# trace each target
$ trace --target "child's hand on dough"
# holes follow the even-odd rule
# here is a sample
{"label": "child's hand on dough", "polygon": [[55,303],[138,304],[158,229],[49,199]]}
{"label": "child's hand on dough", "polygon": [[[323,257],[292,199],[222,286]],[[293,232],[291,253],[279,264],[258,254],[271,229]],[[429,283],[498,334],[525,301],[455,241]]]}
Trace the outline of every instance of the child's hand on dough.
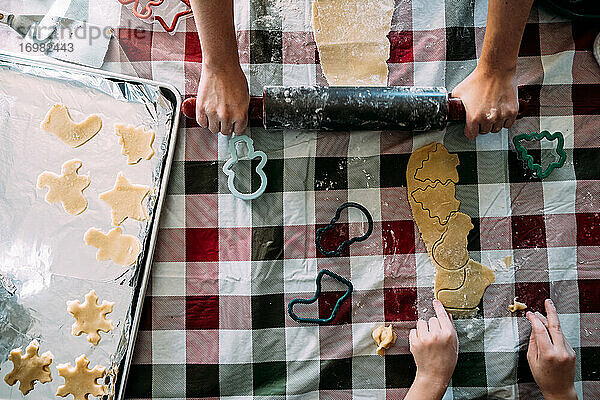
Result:
{"label": "child's hand on dough", "polygon": [[409,334],[410,350],[414,357],[417,368],[415,380],[405,399],[436,399],[442,397],[451,378],[457,362],[458,350],[458,341],[456,331],[452,320],[439,300],[435,299],[433,304],[437,317],[430,318],[428,322],[418,319],[416,329],[412,329]]}
{"label": "child's hand on dough", "polygon": [[575,365],[575,353],[572,347],[563,335],[557,313],[554,304],[550,299],[546,299],[545,304],[547,318],[540,313],[527,312],[527,317],[532,326],[527,356],[528,361],[532,374],[542,393],[545,400],[561,399],[566,400],[578,398],[574,387]]}

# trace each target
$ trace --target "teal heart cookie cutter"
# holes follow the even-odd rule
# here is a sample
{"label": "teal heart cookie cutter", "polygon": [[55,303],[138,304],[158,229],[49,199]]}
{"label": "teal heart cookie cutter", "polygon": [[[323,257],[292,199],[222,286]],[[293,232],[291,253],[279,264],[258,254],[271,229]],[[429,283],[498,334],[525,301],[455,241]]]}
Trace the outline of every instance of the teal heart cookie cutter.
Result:
{"label": "teal heart cookie cutter", "polygon": [[[564,150],[564,138],[562,133],[558,131],[552,134],[547,131],[543,131],[539,133],[521,134],[513,137],[513,143],[517,152],[518,158],[523,161],[525,168],[531,170],[536,177],[543,179],[549,176],[555,169],[563,166],[568,156]],[[529,154],[527,150],[521,143],[522,140],[528,141],[535,140],[540,141],[544,138],[549,141],[558,140],[556,151],[559,157],[558,161],[552,161],[544,171],[542,165],[535,163],[533,157]]]}
{"label": "teal heart cookie cutter", "polygon": [[[230,138],[228,146],[231,158],[227,160],[222,169],[224,173],[228,176],[228,187],[230,191],[234,196],[243,200],[252,200],[257,198],[264,193],[267,185],[267,178],[263,169],[267,161],[267,155],[261,151],[255,151],[253,141],[251,138],[245,135],[241,135]],[[249,160],[260,156],[261,160],[255,170],[262,180],[260,186],[254,193],[242,193],[237,190],[234,183],[235,173],[232,169],[233,165],[239,161],[237,150],[237,145],[240,141],[246,144]]]}
{"label": "teal heart cookie cutter", "polygon": [[[314,296],[309,299],[300,298],[292,299],[288,305],[288,313],[293,320],[299,322],[326,324],[334,320],[338,312],[342,302],[350,295],[353,290],[353,286],[351,282],[341,276],[323,268],[318,274],[316,280],[316,290]],[[298,303],[303,304],[312,304],[317,300],[321,293],[321,282],[322,278],[325,274],[335,279],[344,284],[348,287],[347,291],[338,299],[334,308],[331,314],[328,318],[316,318],[298,317],[293,310],[294,305]]]}

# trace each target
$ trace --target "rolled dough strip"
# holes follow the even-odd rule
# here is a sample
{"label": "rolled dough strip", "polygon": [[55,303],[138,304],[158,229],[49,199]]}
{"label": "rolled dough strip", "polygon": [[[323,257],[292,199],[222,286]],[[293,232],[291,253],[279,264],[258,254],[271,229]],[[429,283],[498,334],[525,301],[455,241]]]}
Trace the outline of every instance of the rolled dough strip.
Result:
{"label": "rolled dough strip", "polygon": [[485,290],[495,279],[494,273],[487,267],[469,258],[467,237],[473,225],[469,216],[458,211],[460,203],[455,197],[455,185],[458,181],[457,167],[460,163],[457,155],[449,153],[442,144],[433,143],[413,151],[409,160],[406,173],[409,204],[433,265],[436,269],[434,284],[434,294],[453,315],[461,317],[471,316],[477,313],[477,307]]}
{"label": "rolled dough strip", "polygon": [[319,52],[320,62],[329,85],[334,86],[386,86],[388,73],[387,64],[390,54],[390,43],[387,36],[391,28],[391,21],[394,9],[394,0],[315,0],[313,4],[313,23],[315,38]]}

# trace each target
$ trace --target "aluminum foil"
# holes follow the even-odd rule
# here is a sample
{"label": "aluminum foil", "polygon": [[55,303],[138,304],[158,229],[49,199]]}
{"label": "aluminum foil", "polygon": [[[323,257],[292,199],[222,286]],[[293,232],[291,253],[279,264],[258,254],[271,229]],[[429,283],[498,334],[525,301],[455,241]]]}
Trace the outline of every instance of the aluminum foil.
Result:
{"label": "aluminum foil", "polygon": [[[117,371],[134,338],[132,324],[137,316],[135,306],[143,293],[142,285],[150,267],[148,253],[153,244],[159,209],[159,194],[166,190],[164,178],[173,150],[175,132],[172,128],[177,122],[177,102],[165,96],[165,89],[150,83],[110,78],[87,70],[73,70],[37,64],[0,54],[0,377],[4,377],[14,366],[6,359],[11,349],[20,347],[24,349],[33,338],[40,342],[40,352],[51,351],[55,358],[51,366],[52,382],[44,384],[37,383],[27,398],[45,399],[54,397],[58,386],[64,384],[64,379],[57,374],[56,365],[73,361],[83,353],[91,360],[90,367],[101,365],[112,371]],[[124,233],[138,236],[143,245],[143,251],[135,265],[128,267],[119,266],[110,261],[96,261],[96,248],[86,245],[83,238],[85,232],[92,227],[108,232],[111,228],[111,207],[99,199],[99,194],[113,188],[119,171],[132,183],[147,185],[152,191],[145,201],[149,216],[148,220],[143,222],[127,219],[122,225]],[[45,170],[59,174],[63,162],[77,158],[84,163],[79,173],[91,176],[91,184],[84,192],[89,207],[77,217],[66,213],[60,203],[49,204],[44,200],[47,190],[36,188],[37,176]],[[67,312],[66,302],[72,300],[84,301],[84,295],[93,288],[101,299],[114,302],[114,311],[107,317],[113,321],[115,329],[108,333],[101,333],[102,338],[98,346],[91,345],[84,334],[78,337],[70,333],[74,318]],[[97,113],[102,119],[102,130],[93,138],[75,150],[39,127],[40,123],[54,103],[67,105],[75,122]],[[154,158],[129,166],[113,127],[115,123],[141,125],[155,132]],[[17,385],[11,387],[0,379],[0,399],[23,398]],[[110,375],[107,381],[114,388],[118,375]]]}

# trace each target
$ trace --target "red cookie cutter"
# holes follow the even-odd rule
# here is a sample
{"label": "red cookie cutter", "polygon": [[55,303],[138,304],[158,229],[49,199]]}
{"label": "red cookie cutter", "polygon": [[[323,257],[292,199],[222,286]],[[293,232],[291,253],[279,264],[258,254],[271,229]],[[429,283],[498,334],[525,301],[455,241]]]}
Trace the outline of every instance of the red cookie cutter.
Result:
{"label": "red cookie cutter", "polygon": [[[149,0],[140,12],[139,5],[140,0],[117,0],[123,5],[127,5],[133,3],[132,13],[140,19],[145,20],[151,17],[153,13],[152,7],[159,6],[165,1],[163,0]],[[159,22],[165,31],[170,32],[174,31],[180,18],[181,18],[192,13],[190,2],[189,0],[181,0],[189,9],[180,12],[175,15],[171,25],[168,25],[161,16],[155,15],[154,19]]]}

